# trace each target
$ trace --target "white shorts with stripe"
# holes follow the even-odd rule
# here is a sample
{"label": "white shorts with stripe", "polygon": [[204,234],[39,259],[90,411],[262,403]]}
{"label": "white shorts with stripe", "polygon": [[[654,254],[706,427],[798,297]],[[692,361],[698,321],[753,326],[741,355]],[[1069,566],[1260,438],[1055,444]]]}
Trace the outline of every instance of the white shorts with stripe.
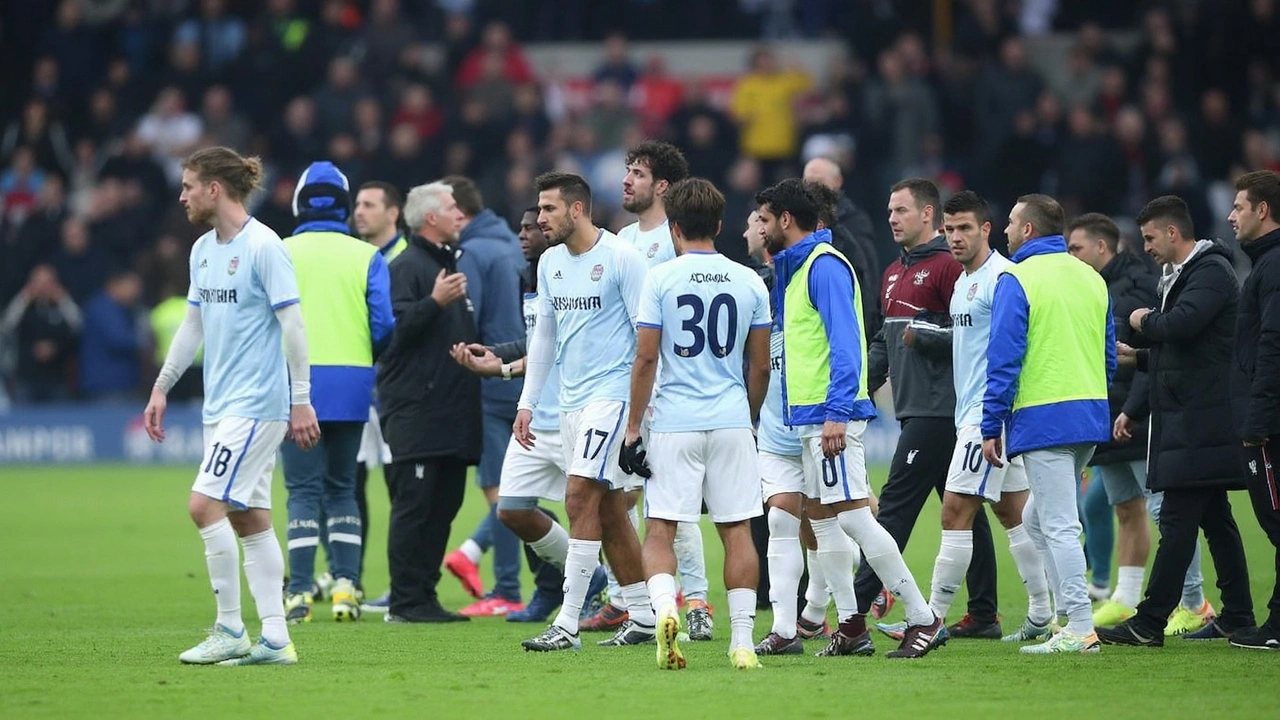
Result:
{"label": "white shorts with stripe", "polygon": [[818,500],[825,505],[839,502],[866,499],[870,494],[865,461],[865,449],[861,439],[868,423],[864,419],[846,423],[846,447],[841,453],[831,458],[825,458],[822,448],[822,425],[803,426],[800,431],[803,450],[802,458],[805,481],[805,493],[807,497]]}
{"label": "white shorts with stripe", "polygon": [[237,511],[252,508],[270,509],[273,474],[277,453],[286,433],[288,423],[283,421],[266,421],[237,417],[225,417],[215,423],[205,424],[203,433],[205,449],[199,472],[192,487],[193,491],[225,503]]}
{"label": "white shorts with stripe", "polygon": [[613,400],[593,401],[580,409],[562,412],[560,422],[567,474],[609,484],[612,489],[633,489],[641,486],[641,479],[624,474],[617,463],[623,439],[627,402]]}
{"label": "white shorts with stripe", "polygon": [[729,428],[713,430],[669,433],[651,433],[648,443],[648,458],[653,477],[644,482],[644,517],[679,522],[698,522],[704,501],[710,518],[714,523],[735,523],[761,515],[763,502],[757,467],[754,439],[750,428]]}
{"label": "white shorts with stripe", "polygon": [[1029,490],[1029,484],[1022,456],[1010,460],[1003,458],[1004,468],[996,468],[987,461],[982,453],[983,440],[980,426],[962,426],[957,433],[957,439],[947,477],[945,489],[956,494],[982,497],[993,503],[998,502],[1003,492],[1016,492]]}
{"label": "white shorts with stripe", "polygon": [[803,456],[799,455],[784,456],[761,450],[758,454],[758,466],[763,498],[766,502],[773,495],[788,493],[804,493],[806,488]]}
{"label": "white shorts with stripe", "polygon": [[533,450],[526,450],[512,437],[508,444],[504,458],[499,490],[499,497],[525,498],[534,497],[553,502],[563,502],[565,496],[567,481],[565,457],[560,431],[536,430]]}

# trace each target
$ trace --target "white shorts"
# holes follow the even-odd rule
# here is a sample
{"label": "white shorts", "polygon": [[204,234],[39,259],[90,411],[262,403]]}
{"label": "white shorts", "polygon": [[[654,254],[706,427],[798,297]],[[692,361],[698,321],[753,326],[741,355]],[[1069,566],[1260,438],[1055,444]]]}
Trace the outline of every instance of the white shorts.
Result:
{"label": "white shorts", "polygon": [[749,427],[673,433],[651,433],[648,443],[648,460],[654,476],[644,483],[644,517],[679,522],[698,522],[704,501],[711,520],[716,523],[734,523],[761,515],[763,502],[757,467],[754,438]]}
{"label": "white shorts", "polygon": [[513,438],[509,441],[504,458],[499,490],[499,497],[534,497],[553,502],[564,502],[567,480],[564,451],[559,431],[534,431],[535,438],[533,450],[526,450]]}
{"label": "white shorts", "polygon": [[617,463],[623,439],[624,423],[628,404],[622,401],[608,400],[593,402],[581,408],[561,413],[560,426],[567,474],[609,484],[612,489],[631,489],[640,487],[641,479],[624,474]]}
{"label": "white shorts", "polygon": [[273,474],[277,453],[286,433],[288,423],[283,421],[263,421],[237,417],[227,417],[215,423],[205,424],[203,433],[205,449],[199,472],[192,488],[195,492],[226,503],[236,510],[251,508],[270,509]]}
{"label": "white shorts", "polygon": [[785,493],[805,493],[804,463],[801,455],[785,456],[763,451],[758,451],[758,466],[761,482],[763,499],[767,501],[772,496]]}
{"label": "white shorts", "polygon": [[371,470],[380,465],[384,466],[390,464],[392,460],[390,447],[384,440],[380,427],[379,419],[375,409],[371,405],[369,413],[369,421],[364,425],[360,448],[357,455],[357,463],[365,463],[367,468]]}
{"label": "white shorts", "polygon": [[945,490],[957,494],[982,497],[993,503],[998,502],[1004,492],[1028,491],[1029,485],[1022,456],[1009,460],[1003,457],[1005,468],[996,468],[986,461],[982,451],[983,440],[980,426],[962,426],[957,433],[957,439],[947,477]]}
{"label": "white shorts", "polygon": [[831,458],[825,458],[822,448],[821,425],[804,426],[801,430],[801,439],[803,450],[802,460],[805,479],[805,493],[808,498],[815,499],[825,505],[837,502],[867,499],[870,494],[865,461],[865,449],[861,439],[867,425],[865,419],[846,423],[846,446],[843,452]]}

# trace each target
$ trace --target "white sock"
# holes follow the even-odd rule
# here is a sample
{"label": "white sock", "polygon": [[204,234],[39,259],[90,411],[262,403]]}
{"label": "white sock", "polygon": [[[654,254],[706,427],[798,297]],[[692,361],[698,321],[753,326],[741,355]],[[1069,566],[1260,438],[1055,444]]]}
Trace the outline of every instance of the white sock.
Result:
{"label": "white sock", "polygon": [[1048,622],[1053,616],[1050,599],[1048,578],[1042,559],[1024,525],[1021,524],[1007,531],[1010,545],[1010,551],[1027,592],[1029,602],[1028,619],[1037,625],[1042,625]]}
{"label": "white sock", "polygon": [[669,606],[675,611],[679,609],[675,607],[676,586],[675,579],[671,574],[659,573],[649,578],[647,586],[655,614],[661,614],[665,607]]}
{"label": "white sock", "polygon": [[894,539],[875,519],[868,507],[843,512],[838,515],[839,524],[861,547],[866,561],[876,573],[887,590],[904,604],[908,625],[927,625],[933,622],[934,614],[923,596],[905,563]]}
{"label": "white sock", "polygon": [[933,571],[929,606],[937,617],[945,619],[968,570],[973,552],[973,541],[972,530],[942,530],[940,547]]}
{"label": "white sock", "polygon": [[[805,592],[806,606],[801,613],[801,617],[809,624],[821,624],[826,618],[827,607],[830,602],[830,594],[817,551],[805,549],[809,577]],[[858,554],[855,549],[855,559]]]}
{"label": "white sock", "polygon": [[241,612],[240,553],[235,534],[228,519],[224,519],[200,529],[199,533],[205,545],[206,562],[217,606],[217,623],[237,634],[245,630]]}
{"label": "white sock", "polygon": [[818,545],[818,561],[822,565],[826,581],[836,605],[839,621],[843,622],[852,616],[858,614],[858,607],[851,569],[853,561],[854,546],[836,518],[810,519]]}
{"label": "white sock", "polygon": [[730,650],[745,648],[749,649],[753,648],[752,639],[757,596],[756,589],[735,588],[728,590],[727,595],[729,609],[731,628]]}
{"label": "white sock", "polygon": [[620,588],[622,596],[629,614],[629,619],[641,625],[651,628],[656,625],[656,620],[648,589],[644,581],[640,581]]}
{"label": "white sock", "polygon": [[571,634],[578,634],[578,618],[585,600],[591,577],[599,563],[601,540],[580,540],[571,538],[568,542],[568,549],[564,572],[565,577],[563,605],[553,623]]}
{"label": "white sock", "polygon": [[244,572],[262,624],[261,637],[273,646],[283,647],[289,644],[290,640],[286,624],[282,588],[285,571],[284,557],[280,544],[272,528],[260,533],[241,538],[244,552]]}
{"label": "white sock", "polygon": [[469,538],[462,543],[459,549],[473,564],[478,564],[483,556],[483,550],[473,539]]}
{"label": "white sock", "polygon": [[551,527],[545,536],[528,545],[538,557],[548,562],[563,571],[566,563],[569,549],[569,537],[567,531],[558,523],[552,522]]}
{"label": "white sock", "polygon": [[677,558],[677,568],[679,576],[679,585],[683,591],[685,603],[693,600],[706,601],[709,588],[706,572],[703,537],[700,525],[695,522],[681,522],[677,524],[673,547]]}
{"label": "white sock", "polygon": [[770,600],[774,613],[772,632],[788,639],[794,638],[796,631],[797,592],[804,567],[799,539],[800,519],[779,508],[769,508],[768,513],[769,538],[767,547],[768,569],[770,585]]}
{"label": "white sock", "polygon": [[1118,572],[1118,579],[1116,589],[1110,599],[1130,608],[1136,607],[1141,596],[1142,586],[1144,580],[1145,568],[1140,566],[1120,566]]}

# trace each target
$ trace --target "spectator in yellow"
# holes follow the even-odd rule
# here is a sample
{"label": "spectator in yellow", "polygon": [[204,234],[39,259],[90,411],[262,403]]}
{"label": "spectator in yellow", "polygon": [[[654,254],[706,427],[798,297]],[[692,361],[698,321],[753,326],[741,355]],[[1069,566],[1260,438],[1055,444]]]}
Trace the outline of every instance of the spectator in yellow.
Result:
{"label": "spectator in yellow", "polygon": [[752,54],[749,71],[738,81],[731,103],[731,112],[740,126],[740,146],[742,154],[767,163],[789,160],[795,156],[798,146],[795,100],[813,86],[812,77],[801,67],[794,64],[782,70],[774,53],[766,48],[759,48]]}

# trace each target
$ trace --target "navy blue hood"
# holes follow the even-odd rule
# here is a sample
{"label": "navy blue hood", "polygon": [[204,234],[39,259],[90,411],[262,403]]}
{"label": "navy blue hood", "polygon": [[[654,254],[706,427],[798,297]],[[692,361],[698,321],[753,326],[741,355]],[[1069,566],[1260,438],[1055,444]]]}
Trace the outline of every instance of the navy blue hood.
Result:
{"label": "navy blue hood", "polygon": [[293,213],[300,223],[311,223],[324,222],[345,224],[350,217],[351,205],[350,187],[347,177],[332,163],[325,161],[312,163],[300,176],[293,198]]}

